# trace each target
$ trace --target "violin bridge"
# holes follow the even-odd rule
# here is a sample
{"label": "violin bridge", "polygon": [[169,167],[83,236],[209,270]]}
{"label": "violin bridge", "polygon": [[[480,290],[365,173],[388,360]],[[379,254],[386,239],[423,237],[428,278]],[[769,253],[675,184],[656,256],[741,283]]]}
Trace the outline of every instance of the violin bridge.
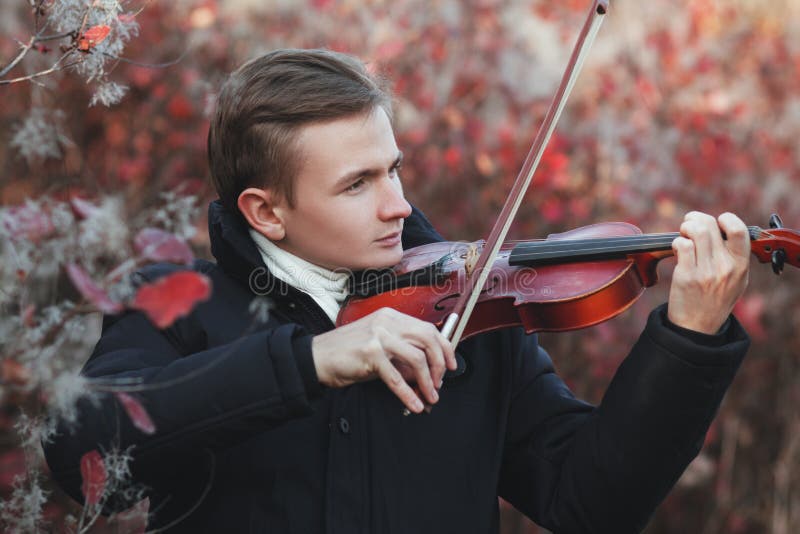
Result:
{"label": "violin bridge", "polygon": [[469,278],[474,270],[480,256],[480,253],[477,246],[473,243],[468,245],[468,246],[464,260],[464,265],[467,277]]}

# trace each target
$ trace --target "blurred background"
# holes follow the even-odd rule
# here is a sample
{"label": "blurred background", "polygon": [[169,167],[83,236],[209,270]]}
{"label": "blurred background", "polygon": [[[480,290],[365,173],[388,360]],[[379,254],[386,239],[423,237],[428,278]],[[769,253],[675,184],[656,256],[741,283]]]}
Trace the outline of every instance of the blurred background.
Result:
{"label": "blurred background", "polygon": [[[63,514],[80,514],[48,481],[41,459],[22,446],[19,416],[40,388],[8,357],[9,339],[30,325],[33,312],[16,297],[39,291],[10,259],[8,241],[26,216],[23,235],[36,248],[60,239],[49,258],[55,267],[40,270],[60,288],[58,262],[75,251],[68,233],[39,235],[28,211],[79,196],[112,210],[124,243],[127,225],[160,224],[189,240],[198,256],[209,257],[204,208],[215,195],[209,184],[205,150],[208,115],[224,75],[252,56],[280,47],[323,47],[355,54],[393,82],[396,137],[405,157],[402,175],[407,195],[449,240],[485,239],[517,174],[550,101],[584,19],[590,0],[408,0],[404,1],[264,0],[113,2],[111,33],[103,46],[83,43],[74,35],[35,44],[13,69],[6,68],[47,18],[59,14],[52,33],[70,32],[69,17],[86,9],[89,2],[13,0],[0,6],[0,108],[0,198],[6,241],[2,272],[4,356],[0,429],[0,491],[6,497],[5,514],[39,513],[33,524],[45,531],[66,529]],[[685,211],[736,212],[748,224],[766,227],[770,213],[778,212],[788,228],[800,228],[800,202],[791,198],[800,184],[800,0],[614,0],[509,237],[515,239],[535,238],[600,221],[628,221],[648,232],[677,231]],[[647,534],[800,532],[800,337],[800,273],[790,266],[779,278],[754,260],[750,286],[735,312],[753,338],[753,346],[710,431],[704,448],[649,524]],[[654,306],[666,300],[672,260],[661,266],[662,281],[621,317],[588,330],[542,337],[560,372],[578,395],[596,403]],[[57,369],[75,370],[97,337],[97,323],[86,320],[83,346],[76,341]],[[503,534],[544,532],[502,502]],[[37,506],[15,508],[24,477],[36,477],[44,493]],[[96,257],[93,273],[109,269],[124,258],[124,247]],[[38,76],[68,52],[82,61],[78,65]],[[55,288],[42,299],[67,298]],[[23,394],[11,390],[15,380],[26,385]],[[103,532],[103,520],[83,531]]]}

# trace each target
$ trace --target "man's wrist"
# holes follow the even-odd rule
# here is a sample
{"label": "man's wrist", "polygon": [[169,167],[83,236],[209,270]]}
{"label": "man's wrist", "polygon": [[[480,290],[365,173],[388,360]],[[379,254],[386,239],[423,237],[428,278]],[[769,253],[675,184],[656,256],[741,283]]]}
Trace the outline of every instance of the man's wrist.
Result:
{"label": "man's wrist", "polygon": [[708,333],[684,327],[674,323],[669,317],[668,308],[666,305],[662,310],[663,321],[665,326],[674,332],[681,335],[697,344],[710,347],[718,347],[727,343],[729,338],[728,333],[731,327],[731,320],[729,316],[715,333]]}

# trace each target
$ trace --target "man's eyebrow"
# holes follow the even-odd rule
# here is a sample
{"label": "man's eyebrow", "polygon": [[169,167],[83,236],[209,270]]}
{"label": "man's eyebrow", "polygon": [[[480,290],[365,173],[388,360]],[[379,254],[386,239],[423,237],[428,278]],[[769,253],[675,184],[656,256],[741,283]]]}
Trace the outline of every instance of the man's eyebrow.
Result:
{"label": "man's eyebrow", "polygon": [[[359,178],[364,178],[377,175],[385,170],[382,168],[368,168],[364,169],[356,170],[346,174],[336,181],[334,188],[337,189],[345,186]],[[401,150],[398,153],[390,168],[395,168],[400,166],[404,156]]]}

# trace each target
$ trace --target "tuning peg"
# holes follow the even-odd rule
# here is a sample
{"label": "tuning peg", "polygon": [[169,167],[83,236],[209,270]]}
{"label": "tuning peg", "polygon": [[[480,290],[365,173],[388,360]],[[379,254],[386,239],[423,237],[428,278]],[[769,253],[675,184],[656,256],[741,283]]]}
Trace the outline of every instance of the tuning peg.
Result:
{"label": "tuning peg", "polygon": [[783,224],[781,219],[778,214],[774,213],[770,215],[769,222],[769,227],[773,229],[776,229],[783,228]]}
{"label": "tuning peg", "polygon": [[772,268],[774,273],[779,275],[782,272],[786,258],[786,252],[782,249],[777,249],[773,251],[771,256]]}

